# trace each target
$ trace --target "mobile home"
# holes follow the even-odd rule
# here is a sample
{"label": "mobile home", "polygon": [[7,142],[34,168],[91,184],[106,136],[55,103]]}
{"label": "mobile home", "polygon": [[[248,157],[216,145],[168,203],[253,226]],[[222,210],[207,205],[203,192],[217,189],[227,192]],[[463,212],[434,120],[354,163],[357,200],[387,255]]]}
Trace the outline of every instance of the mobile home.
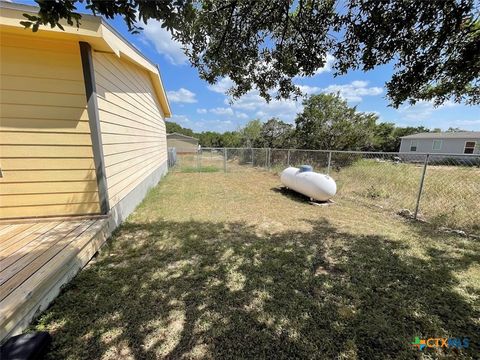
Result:
{"label": "mobile home", "polygon": [[463,131],[461,132],[433,132],[421,133],[405,136],[401,138],[400,153],[409,153],[413,154],[418,153],[434,153],[463,155],[480,154],[480,132],[476,131]]}

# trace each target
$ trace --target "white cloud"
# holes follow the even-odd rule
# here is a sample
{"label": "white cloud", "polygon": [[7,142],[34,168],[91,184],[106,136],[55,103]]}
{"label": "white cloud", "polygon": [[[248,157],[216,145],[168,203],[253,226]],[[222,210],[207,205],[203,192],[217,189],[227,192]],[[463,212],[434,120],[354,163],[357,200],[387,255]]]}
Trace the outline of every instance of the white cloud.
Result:
{"label": "white cloud", "polygon": [[325,61],[324,66],[316,70],[312,76],[295,76],[294,79],[301,79],[314,77],[323,73],[331,72],[333,68],[333,65],[335,61],[335,57],[331,54],[327,54],[326,57]]}
{"label": "white cloud", "polygon": [[232,80],[228,77],[223,77],[216,83],[212,85],[207,85],[208,89],[214,92],[225,94],[234,84],[233,80]]}
{"label": "white cloud", "polygon": [[177,103],[197,103],[196,94],[189,90],[184,88],[180,88],[179,90],[173,91],[167,91],[167,96],[170,102]]}
{"label": "white cloud", "polygon": [[460,120],[456,121],[453,121],[452,123],[457,126],[470,126],[472,127],[477,126],[477,130],[480,129],[480,120]]}
{"label": "white cloud", "polygon": [[[208,89],[212,91],[217,93],[226,94],[230,88],[234,86],[234,82],[228,76],[222,78],[212,85],[207,85]],[[321,88],[314,86],[305,85],[301,85],[297,84],[303,94],[311,94],[320,92]],[[327,71],[331,71],[331,63],[334,59],[334,57],[330,55],[327,55],[327,62],[323,68],[317,70],[316,75]],[[297,78],[299,77],[294,77]]]}
{"label": "white cloud", "polygon": [[205,114],[209,113],[214,114],[218,116],[232,118],[234,117],[240,119],[248,119],[249,117],[246,113],[238,111],[234,111],[231,107],[217,107],[215,108],[207,109],[203,108],[199,108],[195,111],[199,114]]}
{"label": "white cloud", "polygon": [[218,115],[223,115],[232,116],[234,115],[234,111],[230,108],[220,107],[216,107],[218,108],[213,108],[209,110],[212,113]]}
{"label": "white cloud", "polygon": [[236,117],[240,119],[247,119],[250,117],[247,114],[242,112],[236,111],[235,114]]}
{"label": "white cloud", "polygon": [[156,51],[161,54],[173,64],[176,65],[180,65],[185,64],[188,60],[184,52],[180,43],[172,39],[170,32],[165,29],[161,27],[161,22],[150,20],[147,25],[142,25],[143,29],[144,27],[143,34],[144,38],[155,47]]}
{"label": "white cloud", "polygon": [[202,131],[211,130],[221,132],[222,132],[234,129],[234,124],[231,120],[209,119],[199,119],[201,120],[197,122],[197,126],[195,127],[195,131]]}
{"label": "white cloud", "polygon": [[186,115],[177,114],[179,115],[174,115],[167,121],[171,121],[180,124],[181,126],[189,128],[196,132],[207,131],[207,130],[214,131],[222,132],[236,129],[236,125],[232,120],[210,119],[204,119],[204,118],[192,120]]}
{"label": "white cloud", "polygon": [[[301,99],[297,100],[288,99],[284,100],[279,100],[273,99],[268,103],[260,96],[258,91],[252,90],[247,93],[231,104],[232,108],[245,112],[254,113],[256,117],[265,120],[273,117],[277,117],[285,121],[291,122],[295,118],[297,113],[302,111],[303,107],[301,104]],[[225,98],[225,104],[229,104],[229,100]]]}
{"label": "white cloud", "polygon": [[[251,117],[244,112],[254,113],[256,117],[263,119],[267,119],[275,116],[290,121],[295,117],[297,112],[302,109],[300,102],[292,100],[272,100],[268,103],[260,96],[258,90],[251,90],[230,104],[230,99],[226,97],[224,101],[225,105],[229,105],[236,110],[235,114],[238,119],[247,119]],[[229,89],[234,85],[233,81],[228,77],[223,77],[215,84],[207,86],[209,90],[222,94],[226,94]],[[309,92],[313,89],[306,85],[302,87],[302,91]],[[218,116],[219,111],[215,112]]]}
{"label": "white cloud", "polygon": [[320,87],[304,85],[297,85],[302,93],[302,94],[309,95],[313,94],[318,93],[322,90]]}
{"label": "white cloud", "polygon": [[326,57],[326,61],[323,67],[318,69],[315,71],[315,75],[317,75],[321,74],[325,72],[331,72],[332,70],[333,63],[335,62],[335,58],[333,55],[329,54],[327,54]]}
{"label": "white cloud", "polygon": [[184,127],[186,127],[190,128],[194,123],[191,121],[190,121],[188,117],[184,115],[174,114],[176,115],[172,115],[168,120],[168,121],[177,123],[178,124]]}
{"label": "white cloud", "polygon": [[397,111],[399,112],[403,119],[408,120],[414,120],[416,121],[429,119],[435,111],[445,108],[450,108],[458,105],[459,104],[450,101],[446,101],[445,103],[441,105],[436,107],[432,101],[419,101],[413,105],[405,105],[400,107]]}
{"label": "white cloud", "polygon": [[325,93],[338,93],[341,97],[350,102],[361,102],[363,96],[374,96],[379,95],[383,92],[383,88],[379,87],[368,87],[368,81],[360,81],[356,80],[358,81],[353,81],[349,84],[339,85],[334,84],[320,90]]}
{"label": "white cloud", "polygon": [[[295,99],[284,99],[280,100],[272,99],[269,103],[262,98],[257,90],[252,90],[232,102],[230,98],[226,97],[224,101],[225,105],[230,105],[236,112],[237,118],[246,119],[250,117],[256,117],[265,120],[273,117],[277,117],[285,121],[292,122],[298,113],[303,111],[302,97]],[[301,92],[305,95],[310,95],[320,93],[338,92],[346,101],[360,102],[363,96],[372,96],[381,94],[384,90],[380,87],[368,87],[368,81],[354,81],[350,83],[342,85],[331,85],[325,88],[307,85],[298,85]],[[229,89],[233,86],[233,81],[228,77],[223,77],[215,85],[208,85],[209,90],[222,94],[226,94]],[[207,110],[218,115],[231,115],[230,111],[223,108]],[[333,61],[331,56],[329,59],[330,63]],[[238,110],[241,110],[242,114],[238,114]],[[247,115],[252,113],[252,116]]]}
{"label": "white cloud", "polygon": [[[296,115],[303,110],[302,99],[304,98],[280,100],[273,99],[268,103],[259,95],[258,91],[250,91],[232,104],[233,108],[243,110],[249,112],[254,112],[255,116],[263,120],[273,117],[277,117],[285,121],[292,122]],[[339,92],[342,97],[349,101],[354,101],[358,102],[362,100],[362,96],[374,95],[378,95],[382,93],[384,89],[377,87],[368,87],[368,82],[364,81],[353,81],[352,83],[344,85],[331,85],[326,88],[322,88],[314,86],[303,85],[299,85],[300,89],[304,94],[309,95],[324,92]],[[229,101],[225,100],[226,104]]]}

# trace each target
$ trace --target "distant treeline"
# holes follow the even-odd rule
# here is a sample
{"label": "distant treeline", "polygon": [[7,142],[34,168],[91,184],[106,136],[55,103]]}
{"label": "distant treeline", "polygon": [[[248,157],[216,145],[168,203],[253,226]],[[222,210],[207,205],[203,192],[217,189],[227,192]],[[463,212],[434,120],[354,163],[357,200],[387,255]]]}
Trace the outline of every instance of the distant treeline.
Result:
{"label": "distant treeline", "polygon": [[[167,122],[167,133],[175,132],[198,138],[201,147],[259,147],[282,148],[318,149],[375,151],[392,152],[398,151],[400,144],[400,137],[422,132],[439,132],[440,129],[429,129],[422,126],[414,127],[397,127],[394,123],[382,122],[378,123],[378,116],[372,113],[365,113],[357,111],[356,107],[350,107],[345,100],[334,94],[320,94],[311,96],[303,102],[304,108],[303,112],[297,115],[294,125],[282,121],[276,118],[263,122],[257,119],[249,121],[245,126],[235,131],[229,131],[222,133],[211,131],[197,133],[174,122]],[[447,131],[462,131],[457,128],[451,128]]]}

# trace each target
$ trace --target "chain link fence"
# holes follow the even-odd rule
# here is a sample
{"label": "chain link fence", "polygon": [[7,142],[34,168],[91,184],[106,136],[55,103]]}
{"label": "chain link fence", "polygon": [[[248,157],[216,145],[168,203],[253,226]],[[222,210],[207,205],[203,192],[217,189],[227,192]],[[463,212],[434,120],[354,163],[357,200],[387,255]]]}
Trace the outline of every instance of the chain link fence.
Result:
{"label": "chain link fence", "polygon": [[416,218],[424,219],[436,225],[480,231],[480,154],[423,154],[314,150],[254,148],[204,148],[197,152],[185,154],[177,154],[175,164],[170,171],[189,172],[225,172],[230,173],[257,170],[265,170],[278,173],[288,166],[311,165],[315,171],[329,174],[337,182],[337,197],[354,200],[369,205],[390,210],[398,211],[402,210]]}

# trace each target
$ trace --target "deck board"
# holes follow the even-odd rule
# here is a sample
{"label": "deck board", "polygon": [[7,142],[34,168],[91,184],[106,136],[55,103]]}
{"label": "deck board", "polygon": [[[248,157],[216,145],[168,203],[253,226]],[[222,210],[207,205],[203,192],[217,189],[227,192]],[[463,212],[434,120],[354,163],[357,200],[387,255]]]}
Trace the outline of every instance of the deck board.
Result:
{"label": "deck board", "polygon": [[0,278],[1,289],[0,290],[0,301],[2,300],[26,280],[60,252],[79,236],[87,230],[92,224],[88,222],[83,222],[73,229],[71,232],[64,236],[59,240],[50,245],[47,249],[20,270],[14,272],[7,281],[2,282],[4,278]]}
{"label": "deck board", "polygon": [[6,225],[0,228],[5,238],[3,249],[0,253],[0,341],[22,330],[41,310],[45,309],[58,293],[62,285],[67,282],[85,265],[98,250],[108,235],[108,219],[104,218],[58,221],[22,224]]}
{"label": "deck board", "polygon": [[7,225],[2,225],[2,228],[0,230],[0,242],[3,237],[3,235],[10,231],[14,226],[14,224],[5,224]]}
{"label": "deck board", "polygon": [[0,233],[10,226],[10,224],[0,224]]}
{"label": "deck board", "polygon": [[[17,273],[45,251],[46,251],[58,241],[62,239],[75,229],[80,224],[77,222],[64,222],[37,239],[37,241],[31,243],[30,246],[19,253],[15,254],[15,256],[22,255],[12,264],[5,268],[0,268],[0,286],[12,276]],[[0,291],[4,288],[0,287]],[[4,260],[8,262],[8,259]]]}
{"label": "deck board", "polygon": [[49,231],[40,237],[38,237],[36,241],[32,242],[27,246],[14,254],[13,253],[10,259],[9,257],[2,259],[2,262],[6,264],[14,262],[7,267],[0,268],[0,292],[2,288],[1,285],[12,276],[19,271],[30,262],[32,261],[44,251],[46,251],[51,244],[61,239],[61,235],[67,235],[76,225],[76,223],[71,223],[65,222],[56,227],[60,233]]}
{"label": "deck board", "polygon": [[0,244],[8,240],[18,234],[34,225],[35,224],[15,224],[8,228],[7,228],[5,233],[1,235],[0,236]]}
{"label": "deck board", "polygon": [[[0,259],[1,259],[15,252],[25,246],[30,242],[36,239],[40,235],[44,233],[49,230],[52,224],[48,223],[38,223],[28,229],[20,234],[9,239],[4,242],[0,247]],[[0,270],[4,268],[4,267],[0,265]]]}

